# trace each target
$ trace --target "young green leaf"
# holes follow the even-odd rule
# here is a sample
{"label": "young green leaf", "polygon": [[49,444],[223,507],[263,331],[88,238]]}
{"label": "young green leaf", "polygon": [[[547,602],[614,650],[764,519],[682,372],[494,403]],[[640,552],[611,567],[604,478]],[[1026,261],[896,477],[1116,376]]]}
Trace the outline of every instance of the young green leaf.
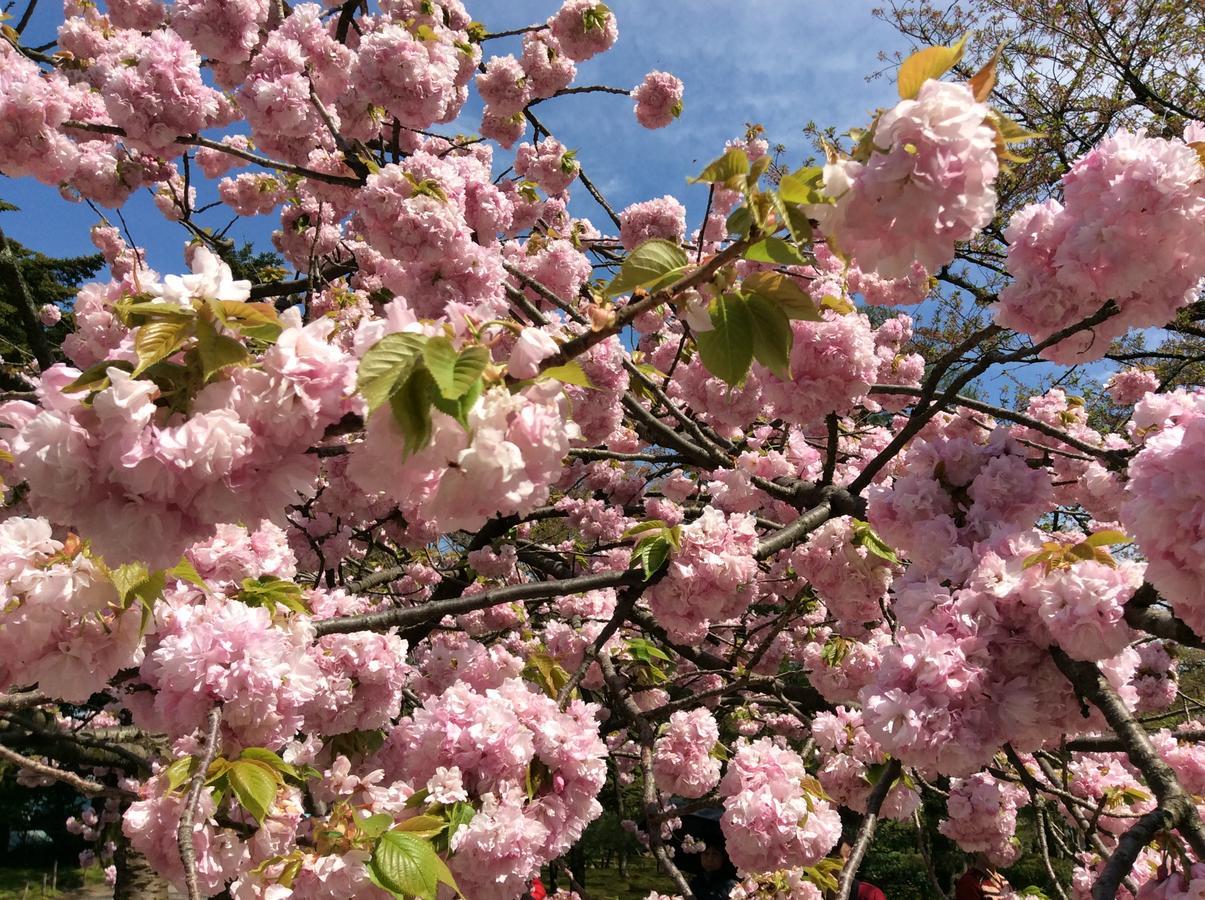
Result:
{"label": "young green leaf", "polygon": [[244,364],[249,358],[249,352],[240,342],[229,336],[218,333],[210,321],[203,317],[197,319],[196,331],[197,339],[197,352],[201,363],[203,378],[208,381],[225,367]]}
{"label": "young green leaf", "polygon": [[193,334],[193,320],[181,321],[168,321],[158,320],[149,322],[138,329],[134,342],[134,348],[139,362],[132,374],[135,378],[155,363],[166,359],[179,350],[185,341]]}
{"label": "young green leaf", "polygon": [[246,337],[270,344],[275,342],[283,329],[278,315],[272,304],[259,302],[221,301],[210,300],[208,304],[220,322]]}
{"label": "young green leaf", "polygon": [[619,275],[605,287],[605,296],[612,297],[627,293],[640,288],[647,288],[663,280],[677,270],[681,270],[689,264],[688,258],[680,246],[667,240],[656,238],[645,242],[630,253],[624,260]]}
{"label": "young green leaf", "polygon": [[432,436],[431,408],[438,393],[433,377],[425,368],[420,367],[413,371],[402,386],[390,396],[389,400],[394,419],[402,433],[404,441],[403,452],[405,456],[410,456],[427,446]]}
{"label": "young green leaf", "polygon": [[764,366],[784,380],[789,380],[789,365],[794,336],[788,317],[781,307],[763,296],[754,295],[747,298],[746,303],[753,331],[753,350],[755,358]]}
{"label": "young green leaf", "polygon": [[369,870],[375,881],[386,890],[400,897],[416,897],[422,900],[434,900],[439,884],[443,883],[460,893],[453,877],[443,860],[438,856],[430,842],[414,835],[394,830],[383,835],[374,849],[369,866]]}
{"label": "young green leaf", "polygon": [[469,392],[490,361],[489,351],[485,347],[473,346],[458,352],[446,337],[433,337],[428,339],[423,349],[423,359],[442,396],[449,400],[457,400]]}
{"label": "young green leaf", "polygon": [[1083,542],[1088,546],[1094,548],[1118,544],[1131,543],[1131,538],[1121,531],[1115,530],[1102,530],[1091,535]]}
{"label": "young green leaf", "polygon": [[379,813],[357,820],[357,825],[361,833],[374,840],[379,838],[394,825],[393,817],[387,813]]}
{"label": "young green leaf", "polygon": [[743,149],[735,148],[729,150],[722,156],[711,163],[696,177],[688,178],[688,183],[706,183],[717,184],[738,189],[751,168],[747,153]]}
{"label": "young green leaf", "polygon": [[778,193],[782,200],[794,204],[813,204],[822,202],[823,178],[823,167],[816,166],[802,168],[781,178],[778,188]]}
{"label": "young green leaf", "polygon": [[931,79],[938,79],[956,65],[962,59],[968,35],[964,34],[962,38],[953,45],[929,47],[914,53],[901,64],[898,75],[899,96],[903,99],[916,99],[925,81]]}
{"label": "young green leaf", "polygon": [[424,838],[431,838],[443,831],[447,825],[444,819],[430,815],[422,814],[398,823],[397,831]]}
{"label": "young green leaf", "polygon": [[763,239],[751,245],[745,252],[745,258],[752,261],[778,264],[783,265],[807,265],[808,261],[795,246],[780,238],[770,236]]}
{"label": "young green leaf", "polygon": [[84,370],[74,381],[60,389],[64,393],[73,393],[85,391],[100,391],[110,386],[110,380],[108,374],[109,369],[114,368],[129,373],[133,371],[134,365],[127,361],[104,360]]}
{"label": "young green leaf", "polygon": [[572,359],[570,362],[543,370],[539,378],[550,378],[566,384],[570,384],[590,389],[596,389],[578,361]]}
{"label": "young green leaf", "polygon": [[208,586],[192,564],[186,557],[182,557],[179,563],[174,567],[166,571],[166,575],[181,581],[187,582],[205,591],[208,591]]}
{"label": "young green leaf", "polygon": [[240,805],[261,825],[272,805],[281,782],[279,774],[263,763],[248,759],[240,759],[231,763],[227,773],[227,778],[229,785]]}
{"label": "young green leaf", "polygon": [[254,760],[268,767],[281,774],[299,780],[300,774],[297,768],[284,760],[274,751],[261,747],[249,747],[242,750],[240,754],[240,759]]}
{"label": "young green leaf", "polygon": [[752,318],[744,300],[737,294],[724,294],[712,302],[709,313],[714,329],[694,335],[701,361],[708,371],[734,388],[742,382],[752,361],[754,348]]}
{"label": "young green leaf", "polygon": [[186,756],[176,760],[164,770],[169,793],[181,789],[191,778],[198,760],[191,756]]}
{"label": "young green leaf", "polygon": [[357,373],[357,389],[367,402],[369,414],[388,401],[403,385],[420,359],[425,341],[422,335],[406,332],[388,334],[366,352],[360,361]]}
{"label": "young green leaf", "polygon": [[746,277],[742,283],[742,290],[746,295],[764,297],[779,306],[790,320],[821,321],[822,317],[814,301],[790,276],[783,273],[763,271]]}

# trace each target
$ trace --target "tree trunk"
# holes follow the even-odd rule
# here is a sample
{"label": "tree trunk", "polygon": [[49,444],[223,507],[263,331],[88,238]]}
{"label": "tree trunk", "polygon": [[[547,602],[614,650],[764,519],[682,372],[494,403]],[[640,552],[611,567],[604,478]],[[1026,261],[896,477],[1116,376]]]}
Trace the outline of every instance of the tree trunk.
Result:
{"label": "tree trunk", "polygon": [[114,891],[114,900],[169,900],[169,884],[153,870],[144,856],[133,849],[123,835],[118,841],[116,856],[117,879]]}

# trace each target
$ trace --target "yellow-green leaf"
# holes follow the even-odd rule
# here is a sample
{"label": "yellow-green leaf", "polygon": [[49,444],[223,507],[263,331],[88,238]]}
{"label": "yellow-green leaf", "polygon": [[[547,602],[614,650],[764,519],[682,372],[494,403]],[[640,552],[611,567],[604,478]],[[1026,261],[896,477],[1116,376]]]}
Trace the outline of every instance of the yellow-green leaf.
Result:
{"label": "yellow-green leaf", "polygon": [[901,64],[898,75],[899,96],[903,99],[916,99],[925,81],[939,78],[955,66],[962,59],[968,35],[964,35],[958,42],[950,46],[928,47],[913,54]]}
{"label": "yellow-green leaf", "polygon": [[266,765],[258,761],[247,759],[240,759],[231,763],[227,772],[227,776],[230,787],[239,803],[260,825],[265,819],[272,805],[281,782],[279,774]]}
{"label": "yellow-green leaf", "polygon": [[424,335],[407,332],[388,334],[367,351],[360,360],[357,373],[357,389],[367,402],[369,414],[387,402],[404,385],[420,359],[425,341]]}
{"label": "yellow-green leaf", "polygon": [[788,318],[809,321],[821,321],[822,317],[810,296],[787,274],[776,272],[758,272],[745,278],[741,286],[744,293],[765,297],[780,306]]}
{"label": "yellow-green leaf", "polygon": [[431,409],[438,392],[434,379],[425,368],[419,367],[414,370],[399,389],[388,398],[394,419],[402,433],[404,441],[403,454],[408,457],[427,446],[431,439],[432,429]]}
{"label": "yellow-green leaf", "polygon": [[210,321],[204,318],[199,318],[197,324],[197,350],[201,365],[204,379],[208,381],[223,368],[244,364],[249,358],[249,353],[242,343],[229,336],[218,333]]}
{"label": "yellow-green leaf", "polygon": [[1103,530],[1093,534],[1086,539],[1083,543],[1093,548],[1119,544],[1131,543],[1131,538],[1121,531],[1115,530]]}
{"label": "yellow-green leaf", "polygon": [[135,336],[134,346],[139,363],[132,374],[136,377],[154,364],[166,359],[179,350],[185,341],[192,335],[192,320],[155,320],[141,326]]}
{"label": "yellow-green leaf", "polygon": [[449,400],[456,400],[468,393],[491,359],[488,349],[480,346],[472,346],[458,352],[446,337],[432,337],[427,340],[423,348],[423,359],[442,396]]}
{"label": "yellow-green leaf", "polygon": [[590,389],[596,388],[577,360],[573,360],[562,365],[551,367],[542,371],[539,378],[550,378],[566,384],[570,384]]}
{"label": "yellow-green leaf", "polygon": [[680,246],[670,241],[657,238],[645,242],[630,253],[623,261],[619,275],[605,287],[606,296],[617,296],[641,288],[652,289],[665,286],[665,280],[689,265],[688,257]]}
{"label": "yellow-green leaf", "polygon": [[804,258],[798,249],[790,243],[780,238],[774,237],[767,237],[753,244],[746,250],[744,255],[747,260],[785,265],[803,266],[808,264],[808,260]]}
{"label": "yellow-green leaf", "polygon": [[711,163],[696,177],[688,178],[688,183],[709,183],[730,186],[737,185],[750,171],[750,163],[747,153],[741,148],[732,148],[722,156]]}

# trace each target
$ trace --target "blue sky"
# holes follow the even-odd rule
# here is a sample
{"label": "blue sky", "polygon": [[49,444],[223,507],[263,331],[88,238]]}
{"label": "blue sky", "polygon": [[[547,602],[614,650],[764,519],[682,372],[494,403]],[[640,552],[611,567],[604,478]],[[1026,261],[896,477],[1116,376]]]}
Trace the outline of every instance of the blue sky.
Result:
{"label": "blue sky", "polygon": [[[845,128],[867,123],[873,109],[896,99],[892,79],[866,80],[866,75],[880,68],[877,52],[902,47],[900,36],[872,17],[870,0],[835,3],[810,0],[610,0],[619,22],[620,40],[612,51],[579,65],[578,84],[602,84],[631,88],[651,69],[676,73],[686,83],[684,115],[668,128],[650,132],[636,124],[630,98],[601,94],[558,98],[537,106],[538,115],[567,146],[578,148],[583,168],[616,208],[670,192],[687,204],[693,229],[703,214],[707,189],[687,186],[685,180],[718,154],[727,139],[741,135],[750,121],[765,125],[769,141],[787,145],[787,161],[799,161],[809,150],[801,127],[810,120]],[[23,209],[0,220],[10,236],[45,252],[62,255],[92,252],[87,231],[98,219],[89,206],[64,201],[55,190],[24,179],[0,178],[0,196]],[[181,227],[164,221],[142,190],[122,209],[131,232],[159,271],[178,271],[186,235]],[[495,32],[540,22],[560,5],[554,0],[496,0],[469,3],[470,11]],[[52,39],[58,20],[58,3],[42,2],[28,33],[34,43]],[[241,222],[230,233],[266,246],[273,219],[267,216]],[[606,215],[585,195],[573,207],[606,231]],[[479,120],[480,105],[474,97],[452,130],[474,131]],[[489,41],[486,54],[518,52],[518,39]],[[201,221],[219,227],[229,220],[219,208]],[[201,185],[199,206],[216,198],[213,185]],[[503,152],[498,171],[510,161]]]}

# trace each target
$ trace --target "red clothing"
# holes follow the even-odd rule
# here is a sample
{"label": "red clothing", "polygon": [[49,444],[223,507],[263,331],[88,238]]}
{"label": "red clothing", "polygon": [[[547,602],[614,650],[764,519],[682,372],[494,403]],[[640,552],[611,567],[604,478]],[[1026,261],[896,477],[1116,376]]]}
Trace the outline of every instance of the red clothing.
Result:
{"label": "red clothing", "polygon": [[857,884],[857,891],[854,900],[886,900],[885,894],[882,890],[875,886],[859,881]]}
{"label": "red clothing", "polygon": [[955,888],[955,900],[988,900],[1002,896],[1003,879],[972,867],[960,877]]}
{"label": "red clothing", "polygon": [[533,880],[528,892],[529,896],[534,900],[545,900],[547,893],[539,878]]}

